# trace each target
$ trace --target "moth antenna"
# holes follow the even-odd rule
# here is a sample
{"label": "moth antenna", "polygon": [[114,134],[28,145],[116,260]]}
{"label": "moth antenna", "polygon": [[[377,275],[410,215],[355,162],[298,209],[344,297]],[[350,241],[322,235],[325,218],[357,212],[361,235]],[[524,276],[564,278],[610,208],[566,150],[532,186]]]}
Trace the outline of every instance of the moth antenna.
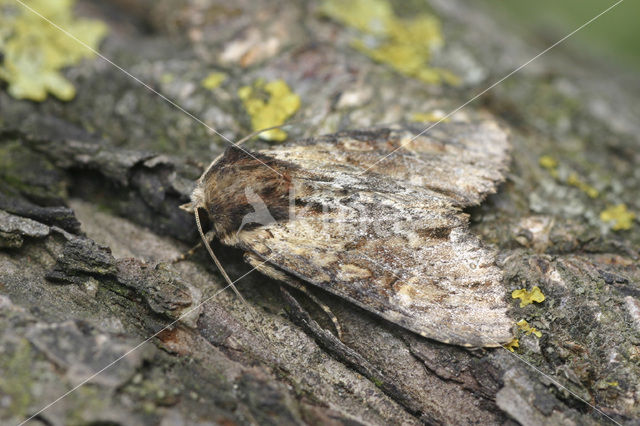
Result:
{"label": "moth antenna", "polygon": [[197,210],[196,208],[194,214],[198,230],[204,245],[209,253],[216,266],[220,272],[223,276],[228,285],[228,286],[232,288],[234,292],[244,304],[248,305],[246,301],[236,287],[226,272],[221,263],[216,256],[213,251],[210,245],[207,241],[202,228]]}
{"label": "moth antenna", "polygon": [[[218,259],[215,255],[210,245],[207,241],[201,226],[201,224],[196,207],[194,216],[196,220],[198,230],[204,245],[209,253],[219,271],[220,271],[228,285],[232,288],[234,292],[246,307],[249,314],[256,323],[257,324],[257,321],[255,317],[251,306],[247,302],[238,290],[226,272],[222,265]],[[265,343],[269,341],[269,340],[263,330],[257,325],[259,331],[263,338]]]}
{"label": "moth antenna", "polygon": [[[239,146],[247,141],[263,132],[275,129],[282,128],[293,124],[300,123],[295,121],[279,125],[269,127],[265,128],[255,131],[248,135],[244,137],[234,144],[235,147]],[[224,153],[222,153],[215,158],[210,164],[202,175],[205,176],[214,165],[223,157]]]}

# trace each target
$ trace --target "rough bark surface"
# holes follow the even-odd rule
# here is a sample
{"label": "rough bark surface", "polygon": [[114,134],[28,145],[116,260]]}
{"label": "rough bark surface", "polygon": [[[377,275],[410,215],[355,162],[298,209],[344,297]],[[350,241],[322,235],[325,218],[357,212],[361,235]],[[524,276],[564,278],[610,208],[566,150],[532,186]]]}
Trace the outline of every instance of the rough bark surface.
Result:
{"label": "rough bark surface", "polygon": [[[473,351],[426,340],[327,294],[315,293],[334,311],[344,330],[343,343],[334,337],[324,315],[296,291],[280,292],[278,283],[253,272],[237,283],[249,305],[234,298],[203,251],[176,265],[170,261],[198,241],[193,220],[177,207],[186,200],[202,167],[223,150],[225,144],[203,127],[102,60],[89,61],[66,72],[79,92],[72,103],[49,100],[40,104],[16,100],[0,92],[0,424],[18,424],[98,372],[91,380],[34,417],[33,424],[406,424],[637,424],[640,413],[640,226],[616,232],[600,220],[600,212],[610,205],[624,203],[632,211],[640,211],[640,129],[637,79],[611,78],[611,71],[585,58],[559,50],[542,57],[468,107],[493,112],[511,132],[513,160],[507,184],[471,213],[473,231],[500,250],[499,265],[505,272],[505,297],[511,301],[513,322],[525,319],[543,335],[518,333],[520,348]],[[302,99],[301,125],[290,132],[290,137],[308,137],[343,129],[368,128],[407,121],[413,113],[453,109],[542,50],[546,45],[519,39],[516,29],[501,28],[488,12],[459,1],[431,0],[430,7],[442,22],[446,44],[433,61],[463,77],[459,88],[428,85],[397,73],[351,49],[347,29],[316,14],[316,2],[143,0],[80,4],[78,12],[105,20],[112,30],[100,49],[105,55],[233,140],[249,132],[249,120],[235,92],[258,78],[283,78]],[[510,296],[512,290],[538,285],[547,300],[521,308]],[[230,275],[235,279],[250,270],[235,251],[217,246]],[[199,84],[213,70],[228,73],[227,82],[213,91]],[[541,155],[551,155],[559,162],[555,177],[538,164]],[[576,180],[597,188],[599,195],[591,199]],[[250,50],[237,55],[245,41]]]}

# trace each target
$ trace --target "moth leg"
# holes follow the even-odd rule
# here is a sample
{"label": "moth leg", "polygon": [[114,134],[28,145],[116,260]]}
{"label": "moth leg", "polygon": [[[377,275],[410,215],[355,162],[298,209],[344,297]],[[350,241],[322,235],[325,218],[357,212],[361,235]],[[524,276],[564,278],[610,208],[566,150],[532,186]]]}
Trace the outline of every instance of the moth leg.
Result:
{"label": "moth leg", "polygon": [[286,282],[286,284],[302,292],[308,297],[320,308],[324,311],[327,316],[332,322],[337,334],[339,339],[342,340],[342,330],[339,322],[337,318],[333,313],[329,307],[308,291],[307,287],[299,281],[291,280]]}
{"label": "moth leg", "polygon": [[338,338],[342,341],[342,329],[338,320],[329,307],[310,292],[302,282],[294,278],[272,266],[267,264],[260,258],[250,253],[245,253],[244,258],[248,263],[262,273],[277,280],[284,282],[285,284],[302,292],[321,309],[323,310],[332,323],[336,331]]}
{"label": "moth leg", "polygon": [[192,256],[201,246],[202,248],[202,241],[201,241],[187,251],[172,259],[170,261],[171,264],[175,264],[185,260]]}

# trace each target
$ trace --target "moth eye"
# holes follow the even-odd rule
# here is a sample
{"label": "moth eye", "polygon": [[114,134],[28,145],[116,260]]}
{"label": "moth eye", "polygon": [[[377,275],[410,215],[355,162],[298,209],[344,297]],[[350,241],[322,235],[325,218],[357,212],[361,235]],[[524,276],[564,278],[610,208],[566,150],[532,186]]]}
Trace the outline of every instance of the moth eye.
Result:
{"label": "moth eye", "polygon": [[198,215],[200,221],[204,232],[206,233],[211,227],[211,221],[209,217],[209,215],[206,209],[202,207],[198,207],[196,211]]}

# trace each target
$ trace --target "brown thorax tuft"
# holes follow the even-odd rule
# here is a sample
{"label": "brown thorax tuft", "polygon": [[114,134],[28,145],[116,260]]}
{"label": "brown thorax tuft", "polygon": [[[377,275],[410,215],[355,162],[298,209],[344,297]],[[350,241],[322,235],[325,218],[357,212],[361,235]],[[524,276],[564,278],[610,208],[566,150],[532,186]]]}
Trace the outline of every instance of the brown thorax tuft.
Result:
{"label": "brown thorax tuft", "polygon": [[236,147],[229,147],[224,154],[202,177],[192,194],[191,208],[204,208],[212,223],[214,231],[219,238],[235,233],[242,229],[247,229],[289,218],[289,203],[291,187],[291,179],[287,170],[293,166],[262,154],[248,153]]}

